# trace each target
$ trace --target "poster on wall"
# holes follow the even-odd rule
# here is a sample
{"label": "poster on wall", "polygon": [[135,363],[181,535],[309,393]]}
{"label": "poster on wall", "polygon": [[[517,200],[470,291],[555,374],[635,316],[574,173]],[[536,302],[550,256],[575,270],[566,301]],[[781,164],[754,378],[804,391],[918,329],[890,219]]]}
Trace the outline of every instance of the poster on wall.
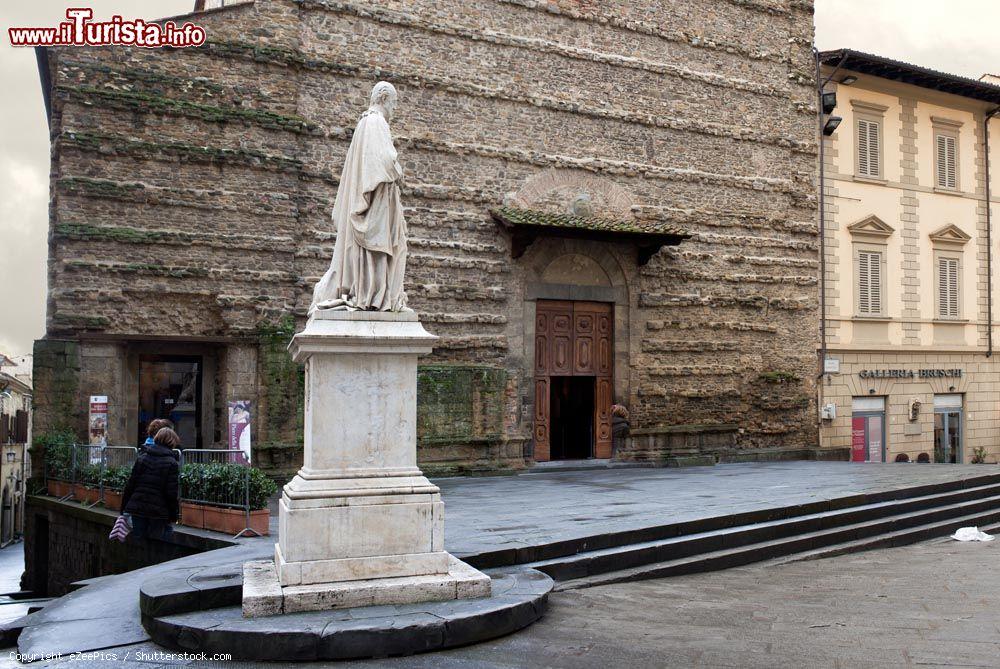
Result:
{"label": "poster on wall", "polygon": [[[89,409],[89,444],[93,447],[107,446],[108,404],[108,396],[90,396]],[[100,463],[101,458],[100,448],[90,448],[90,464]]]}
{"label": "poster on wall", "polygon": [[865,462],[867,458],[866,429],[866,417],[852,417],[852,447],[851,460],[854,462]]}
{"label": "poster on wall", "polygon": [[882,449],[883,451],[882,439],[883,429],[881,416],[870,416],[868,419],[868,462],[883,462]]}
{"label": "poster on wall", "polygon": [[228,406],[228,432],[229,450],[240,450],[246,463],[251,462],[251,401],[229,401]]}

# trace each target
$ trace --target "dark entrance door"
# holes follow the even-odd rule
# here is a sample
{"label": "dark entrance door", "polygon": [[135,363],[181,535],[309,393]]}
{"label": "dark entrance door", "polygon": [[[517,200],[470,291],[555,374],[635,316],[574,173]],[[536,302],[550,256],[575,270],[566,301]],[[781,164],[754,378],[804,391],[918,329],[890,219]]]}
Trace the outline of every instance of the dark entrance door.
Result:
{"label": "dark entrance door", "polygon": [[553,460],[593,458],[594,432],[594,422],[588,418],[594,415],[594,403],[595,379],[589,376],[560,376],[550,378],[550,457]]}
{"label": "dark entrance door", "polygon": [[138,440],[140,444],[145,440],[148,423],[157,418],[169,418],[175,425],[183,448],[201,448],[202,438],[200,431],[201,420],[202,360],[200,356],[141,356],[140,361],[139,381]]}
{"label": "dark entrance door", "polygon": [[536,307],[534,453],[535,461],[592,457],[609,458],[611,454],[612,352],[612,305],[604,303],[539,300]]}

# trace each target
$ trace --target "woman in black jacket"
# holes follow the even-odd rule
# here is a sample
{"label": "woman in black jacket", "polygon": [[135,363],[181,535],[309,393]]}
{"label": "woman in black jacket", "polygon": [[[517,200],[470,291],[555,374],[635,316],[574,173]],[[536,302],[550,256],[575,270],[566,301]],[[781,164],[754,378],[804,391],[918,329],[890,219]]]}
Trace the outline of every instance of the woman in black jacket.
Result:
{"label": "woman in black jacket", "polygon": [[131,515],[133,528],[132,535],[139,540],[146,537],[167,540],[172,532],[171,524],[177,520],[179,515],[178,486],[179,466],[172,450],[180,446],[180,438],[171,428],[162,428],[155,435],[154,444],[141,453],[133,466],[131,474],[122,496],[122,511]]}

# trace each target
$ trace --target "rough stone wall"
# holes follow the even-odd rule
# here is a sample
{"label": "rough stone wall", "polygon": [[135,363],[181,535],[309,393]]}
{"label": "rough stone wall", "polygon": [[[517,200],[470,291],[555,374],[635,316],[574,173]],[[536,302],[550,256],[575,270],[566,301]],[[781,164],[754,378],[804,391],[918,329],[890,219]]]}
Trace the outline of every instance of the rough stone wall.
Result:
{"label": "rough stone wall", "polygon": [[[634,426],[738,423],[741,446],[815,445],[813,408],[817,303],[814,108],[811,93],[812,4],[810,0],[649,0],[618,2],[507,0],[390,0],[381,2],[322,0],[261,0],[197,17],[209,33],[206,47],[164,53],[125,48],[50,49],[53,90],[52,222],[48,332],[51,337],[101,334],[224,337],[259,342],[260,328],[276,327],[289,315],[301,324],[313,284],[327,267],[335,241],[329,218],[339,171],[354,126],[375,80],[388,79],[398,87],[402,101],[393,128],[407,177],[404,192],[410,237],[407,292],[428,329],[442,338],[428,364],[484,366],[505,372],[508,385],[496,415],[505,433],[492,456],[500,466],[516,461],[530,429],[531,380],[523,373],[523,266],[510,258],[510,242],[487,213],[540,175],[551,173],[562,186],[534,193],[533,206],[561,211],[581,190],[594,194],[598,213],[676,224],[693,234],[681,247],[658,253],[645,268],[621,259],[630,309],[619,329],[629,377],[617,399],[631,405]],[[787,374],[780,399],[758,397],[762,374]],[[258,356],[260,395],[271,391],[265,346]],[[264,440],[290,428],[261,425]],[[472,433],[462,447],[476,455]]]}
{"label": "rough stone wall", "polygon": [[107,540],[118,514],[100,509],[88,509],[74,502],[62,502],[42,496],[27,496],[25,505],[24,572],[21,579],[22,588],[43,596],[58,597],[72,590],[72,583],[105,575],[117,574],[202,552],[231,545],[227,542],[176,531],[171,541],[116,542]]}

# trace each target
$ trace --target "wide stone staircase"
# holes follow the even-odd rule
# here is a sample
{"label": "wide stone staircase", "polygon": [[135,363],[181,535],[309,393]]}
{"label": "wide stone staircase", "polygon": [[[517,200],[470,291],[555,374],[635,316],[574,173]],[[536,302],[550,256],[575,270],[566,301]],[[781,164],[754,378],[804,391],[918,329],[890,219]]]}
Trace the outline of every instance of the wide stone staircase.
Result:
{"label": "wide stone staircase", "polygon": [[879,548],[892,547],[945,536],[964,526],[987,527],[1000,522],[1000,474],[750,512],[539,545],[516,550],[480,554],[464,558],[481,569],[518,563],[546,573],[556,581],[556,590],[561,590],[711,571],[773,559],[796,560],[813,559]]}

